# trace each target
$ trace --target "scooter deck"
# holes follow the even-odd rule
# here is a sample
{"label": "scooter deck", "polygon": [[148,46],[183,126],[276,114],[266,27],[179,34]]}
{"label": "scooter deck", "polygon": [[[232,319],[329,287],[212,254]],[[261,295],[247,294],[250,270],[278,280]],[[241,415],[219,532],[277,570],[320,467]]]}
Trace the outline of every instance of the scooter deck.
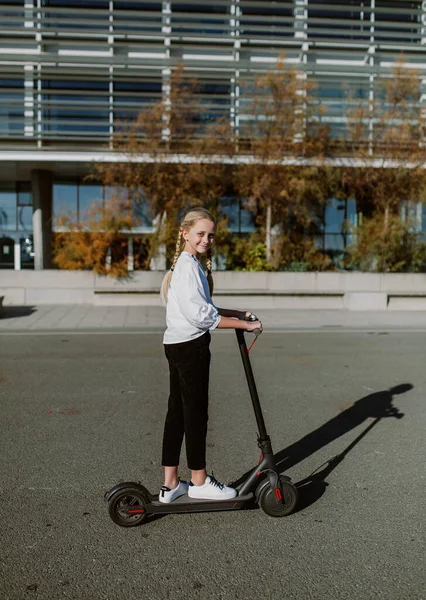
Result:
{"label": "scooter deck", "polygon": [[162,503],[158,500],[158,496],[153,496],[152,501],[146,507],[147,513],[155,514],[186,513],[210,511],[217,511],[239,509],[245,504],[254,500],[254,494],[250,493],[228,500],[210,500],[189,498],[186,494],[178,498],[171,503]]}

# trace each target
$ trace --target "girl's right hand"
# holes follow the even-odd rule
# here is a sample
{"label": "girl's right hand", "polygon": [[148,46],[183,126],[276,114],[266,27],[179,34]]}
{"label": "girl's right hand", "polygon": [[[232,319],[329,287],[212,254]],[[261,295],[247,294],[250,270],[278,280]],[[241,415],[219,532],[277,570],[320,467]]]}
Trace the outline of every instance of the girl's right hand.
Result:
{"label": "girl's right hand", "polygon": [[258,321],[245,321],[246,327],[246,331],[253,331],[256,329],[260,329],[261,332],[263,329],[261,321],[257,320]]}

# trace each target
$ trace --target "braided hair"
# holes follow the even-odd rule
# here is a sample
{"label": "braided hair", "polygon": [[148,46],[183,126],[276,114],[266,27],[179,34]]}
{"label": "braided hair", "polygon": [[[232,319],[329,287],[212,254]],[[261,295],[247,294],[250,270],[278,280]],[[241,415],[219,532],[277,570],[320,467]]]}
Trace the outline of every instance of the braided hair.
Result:
{"label": "braided hair", "polygon": [[[163,304],[167,303],[168,290],[176,264],[185,244],[183,232],[190,229],[201,219],[208,219],[215,224],[215,220],[211,213],[202,207],[192,209],[186,214],[180,226],[177,238],[175,252],[171,266],[163,279],[160,293]],[[207,251],[206,256],[207,278],[210,290],[210,294],[213,294],[214,284],[213,286],[212,267],[212,256],[211,247]]]}

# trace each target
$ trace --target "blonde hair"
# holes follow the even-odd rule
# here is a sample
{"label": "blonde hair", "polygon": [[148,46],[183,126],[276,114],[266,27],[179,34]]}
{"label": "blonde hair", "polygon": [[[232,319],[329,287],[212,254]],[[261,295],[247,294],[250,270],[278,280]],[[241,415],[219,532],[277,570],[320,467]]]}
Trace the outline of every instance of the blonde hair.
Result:
{"label": "blonde hair", "polygon": [[[182,251],[185,244],[185,241],[183,237],[183,232],[190,230],[200,219],[207,219],[215,223],[215,219],[209,211],[201,207],[197,207],[192,209],[187,213],[182,221],[179,229],[174,257],[170,269],[166,274],[162,281],[160,293],[162,301],[164,305],[167,303],[168,291],[176,263]],[[212,273],[212,258],[211,247],[207,251],[206,256],[207,278],[210,290],[212,296],[214,287]]]}

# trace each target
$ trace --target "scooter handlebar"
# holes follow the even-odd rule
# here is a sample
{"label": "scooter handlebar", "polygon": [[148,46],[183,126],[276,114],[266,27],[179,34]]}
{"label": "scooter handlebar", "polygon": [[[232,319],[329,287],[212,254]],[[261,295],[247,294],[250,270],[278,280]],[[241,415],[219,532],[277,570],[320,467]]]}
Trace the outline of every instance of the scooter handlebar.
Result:
{"label": "scooter handlebar", "polygon": [[246,316],[245,315],[244,320],[249,321],[256,321],[258,320],[257,316],[252,313],[248,316]]}
{"label": "scooter handlebar", "polygon": [[[254,339],[248,349],[249,352],[251,349],[258,337],[262,332],[261,328],[256,328],[256,329],[246,332],[254,334]],[[250,315],[245,317],[244,320],[251,322],[257,321],[259,320],[257,316],[253,314]]]}
{"label": "scooter handlebar", "polygon": [[[244,317],[243,321],[244,320],[250,322],[258,321],[259,320],[257,316],[253,314],[249,314],[251,315]],[[256,337],[262,333],[262,331],[258,328],[254,330],[249,331],[251,332],[249,333],[253,333],[257,336]]]}

